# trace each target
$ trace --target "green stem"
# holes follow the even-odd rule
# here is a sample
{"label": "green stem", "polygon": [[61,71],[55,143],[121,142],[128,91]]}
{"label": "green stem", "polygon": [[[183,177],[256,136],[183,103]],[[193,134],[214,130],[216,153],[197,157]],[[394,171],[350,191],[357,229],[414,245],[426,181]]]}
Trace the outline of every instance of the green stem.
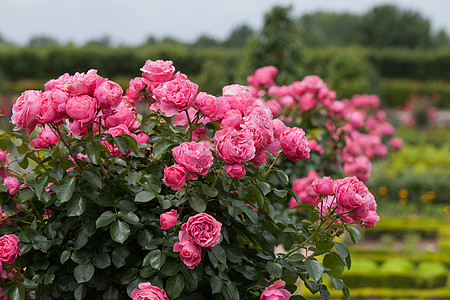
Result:
{"label": "green stem", "polygon": [[277,155],[274,161],[273,162],[269,167],[268,172],[267,170],[266,176],[268,175],[274,166],[280,156],[282,152],[280,151]]}
{"label": "green stem", "polygon": [[224,164],[222,164],[219,170],[216,175],[213,183],[210,189],[210,191],[212,191],[216,184],[222,172]]}

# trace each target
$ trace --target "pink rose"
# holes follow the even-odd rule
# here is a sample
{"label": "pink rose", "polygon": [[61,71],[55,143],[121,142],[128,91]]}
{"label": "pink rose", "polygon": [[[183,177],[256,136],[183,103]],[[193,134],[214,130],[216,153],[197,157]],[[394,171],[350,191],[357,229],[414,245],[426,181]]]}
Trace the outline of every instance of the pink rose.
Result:
{"label": "pink rose", "polygon": [[279,137],[280,144],[283,150],[286,157],[291,160],[296,162],[302,159],[306,159],[310,157],[310,149],[308,145],[308,141],[305,136],[305,132],[299,128],[295,127],[293,128],[289,128],[283,132],[279,134],[278,139]]}
{"label": "pink rose", "polygon": [[51,129],[52,128],[45,126],[47,127],[42,128],[42,132],[38,133],[36,138],[31,141],[32,145],[37,149],[44,148],[48,148],[50,145],[57,144],[59,141],[58,137],[55,134]]}
{"label": "pink rose", "polygon": [[288,300],[290,296],[290,292],[285,289],[283,289],[279,288],[285,286],[285,282],[281,280],[280,280],[275,283],[271,285],[265,290],[262,293],[260,299],[263,300]]}
{"label": "pink rose", "polygon": [[221,119],[221,124],[220,129],[227,128],[233,128],[238,130],[239,129],[242,122],[242,113],[238,110],[232,109],[234,110],[228,110],[224,115],[222,121]]}
{"label": "pink rose", "polygon": [[375,227],[375,223],[379,221],[380,217],[377,215],[376,211],[369,211],[368,215],[364,218],[361,220],[365,222],[364,223],[365,228],[373,228]]}
{"label": "pink rose", "polygon": [[188,172],[183,166],[179,165],[173,165],[169,167],[164,169],[164,177],[163,182],[172,188],[172,190],[177,191],[184,187],[185,184],[187,179],[187,174]]}
{"label": "pink rose", "polygon": [[87,95],[82,95],[80,96],[76,96],[72,97],[68,100],[66,108],[66,112],[69,117],[80,122],[84,127],[84,124],[89,124],[95,119],[97,111],[97,100]]}
{"label": "pink rose", "polygon": [[213,121],[218,121],[224,118],[225,113],[230,109],[229,103],[222,98],[224,97],[217,97],[208,94],[204,92],[200,92],[197,96],[195,100],[194,105],[202,112],[204,116],[209,118]]}
{"label": "pink rose", "polygon": [[334,193],[334,184],[333,180],[329,177],[322,177],[324,178],[315,179],[312,183],[313,188],[315,192],[319,195],[333,195]]}
{"label": "pink rose", "polygon": [[269,107],[273,116],[275,116],[281,113],[282,109],[282,107],[279,101],[273,100],[269,100],[265,102],[265,105]]}
{"label": "pink rose", "polygon": [[4,184],[7,188],[8,192],[11,196],[15,196],[18,192],[19,191],[20,183],[18,179],[14,177],[9,176],[4,179]]}
{"label": "pink rose", "polygon": [[92,69],[85,73],[75,73],[75,75],[68,78],[64,84],[64,89],[72,95],[93,95],[95,89],[102,81],[107,80],[97,75],[97,70]]}
{"label": "pink rose", "polygon": [[227,164],[226,167],[226,173],[231,177],[239,179],[246,175],[246,170],[244,164],[236,163],[234,164]]}
{"label": "pink rose", "polygon": [[151,60],[147,60],[144,66],[140,70],[142,71],[142,75],[147,84],[149,84],[152,82],[165,82],[171,80],[174,73],[175,72],[175,68],[172,61],[167,61],[159,60],[153,61]]}
{"label": "pink rose", "polygon": [[42,123],[48,123],[53,124],[56,119],[57,119],[58,113],[54,108],[52,99],[50,98],[51,96],[51,92],[44,92],[40,103],[38,112],[36,117],[39,122]]}
{"label": "pink rose", "polygon": [[[193,216],[188,219],[187,223],[182,225],[182,231],[186,231],[185,232],[189,240],[201,247],[212,247],[216,245],[219,241],[221,233],[221,228],[222,224],[213,217],[208,214],[204,213],[200,213]],[[181,237],[183,234],[181,231],[180,233]]]}
{"label": "pink rose", "polygon": [[347,177],[343,179],[337,179],[335,189],[336,200],[339,205],[349,210],[352,210],[360,206],[365,202],[364,198],[369,192],[367,188],[362,181],[358,180],[355,176],[351,177]]}
{"label": "pink rose", "polygon": [[58,113],[56,118],[53,123],[57,123],[61,122],[64,117],[66,117],[66,109],[67,101],[68,101],[70,97],[68,93],[63,91],[59,89],[54,89],[49,91],[45,91],[43,95],[47,98],[51,100],[51,103],[54,110]]}
{"label": "pink rose", "polygon": [[136,113],[134,112],[129,108],[125,105],[121,105],[115,109],[113,114],[110,115],[106,117],[105,121],[105,125],[109,128],[117,126],[121,124],[123,124],[127,126],[130,131],[137,129],[140,125],[139,121],[136,118]]}
{"label": "pink rose", "polygon": [[201,249],[198,245],[194,243],[189,240],[185,240],[183,241],[177,242],[174,244],[173,251],[176,252],[180,252],[180,258],[189,269],[194,269],[201,261]]}
{"label": "pink rose", "polygon": [[303,78],[302,82],[305,88],[306,92],[314,93],[318,92],[321,87],[326,86],[324,82],[319,76],[313,75],[308,75]]}
{"label": "pink rose", "polygon": [[170,229],[176,224],[177,220],[177,211],[174,209],[171,210],[171,211],[164,213],[160,215],[160,222],[161,228],[162,230],[166,230]]}
{"label": "pink rose", "polygon": [[105,81],[99,85],[95,90],[94,94],[95,98],[99,101],[99,104],[103,111],[104,112],[109,114],[113,108],[117,107],[122,99],[122,95],[123,91],[120,85],[114,82],[110,81]]}
{"label": "pink rose", "polygon": [[16,125],[19,129],[28,129],[29,132],[33,131],[37,123],[37,115],[39,111],[40,104],[43,98],[43,95],[41,91],[28,90],[22,93],[21,95],[16,101],[12,108],[12,115],[11,119],[12,123]]}
{"label": "pink rose", "polygon": [[398,137],[392,137],[390,140],[390,145],[393,149],[398,150],[402,148],[404,144],[402,139]]}
{"label": "pink rose", "polygon": [[251,104],[252,106],[253,100],[251,92],[248,87],[243,86],[235,84],[223,87],[223,95],[230,105],[232,110],[233,109],[239,110],[242,114]]}
{"label": "pink rose", "polygon": [[254,74],[248,77],[247,78],[247,82],[251,85],[257,87],[266,86],[264,87],[269,87],[274,85],[274,79],[278,72],[277,68],[273,66],[266,66],[260,68],[256,70]]}
{"label": "pink rose", "polygon": [[8,234],[10,235],[5,235],[1,237],[0,238],[0,261],[4,263],[9,263],[9,264],[13,263],[18,255],[20,256],[21,255],[21,251],[19,247],[18,246],[19,238],[14,234]]}
{"label": "pink rose", "polygon": [[190,172],[196,173],[202,175],[206,175],[213,163],[214,158],[210,150],[203,143],[191,142],[185,142],[172,149],[173,156],[177,163],[186,168]]}
{"label": "pink rose", "polygon": [[140,100],[140,98],[139,91],[144,90],[145,86],[145,84],[142,78],[138,77],[135,78],[130,80],[129,84],[129,88],[126,91],[126,96],[133,100]]}
{"label": "pink rose", "polygon": [[131,294],[132,299],[135,300],[169,300],[168,296],[164,290],[150,284],[151,283],[145,282],[147,283],[142,283],[138,284],[138,289],[134,289]]}
{"label": "pink rose", "polygon": [[71,79],[71,76],[67,73],[66,73],[62,75],[57,79],[52,79],[48,81],[48,82],[44,84],[45,91],[49,91],[56,88],[60,88],[63,87],[66,82]]}
{"label": "pink rose", "polygon": [[154,91],[154,95],[155,99],[159,102],[161,112],[165,115],[170,117],[180,112],[185,111],[192,106],[194,100],[197,94],[198,86],[197,84],[193,83],[187,79],[179,78],[175,78],[175,79],[165,82],[157,87]]}
{"label": "pink rose", "polygon": [[216,132],[214,137],[214,141],[218,158],[228,163],[242,163],[250,160],[254,158],[256,150],[253,143],[252,135],[247,132],[243,131],[238,131],[234,129],[226,128],[227,129],[222,129]]}

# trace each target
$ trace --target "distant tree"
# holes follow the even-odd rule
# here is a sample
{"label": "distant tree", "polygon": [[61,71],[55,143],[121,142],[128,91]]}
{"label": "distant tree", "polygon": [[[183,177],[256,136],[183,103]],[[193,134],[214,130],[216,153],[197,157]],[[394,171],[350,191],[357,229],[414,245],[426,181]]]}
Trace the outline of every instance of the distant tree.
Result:
{"label": "distant tree", "polygon": [[171,37],[165,37],[161,40],[160,44],[169,45],[183,45],[184,43],[180,41],[175,38]]}
{"label": "distant tree", "polygon": [[204,35],[199,36],[196,41],[192,44],[192,46],[201,48],[206,47],[215,47],[219,45],[219,42],[215,39],[209,36],[204,34]]}
{"label": "distant tree", "polygon": [[158,44],[160,42],[153,36],[149,36],[144,43],[143,46],[153,46]]}
{"label": "distant tree", "polygon": [[433,37],[433,46],[438,47],[446,47],[450,46],[450,38],[447,33],[444,29],[440,29]]}
{"label": "distant tree", "polygon": [[420,47],[431,47],[430,22],[417,12],[406,10],[401,10],[394,5],[383,5],[375,7],[367,12],[363,17],[362,26],[362,31],[365,37],[364,44],[369,46],[382,47],[407,47],[411,48]]}
{"label": "distant tree", "polygon": [[38,47],[45,47],[49,46],[58,45],[58,43],[54,38],[46,36],[35,36],[30,39],[28,44],[29,46]]}
{"label": "distant tree", "polygon": [[253,29],[251,29],[248,25],[244,24],[242,24],[232,30],[232,31],[228,37],[222,44],[223,46],[228,47],[243,47],[246,45],[248,38],[252,36],[254,33]]}
{"label": "distant tree", "polygon": [[301,73],[301,64],[303,56],[300,26],[291,16],[292,6],[285,7],[276,6],[272,10],[265,14],[263,27],[255,36],[251,38],[247,46],[247,57],[246,62],[243,66],[247,71],[246,76],[251,75],[247,72],[252,72],[259,67],[271,65],[279,68],[279,73],[277,80],[279,84],[284,84],[290,81],[298,80]]}
{"label": "distant tree", "polygon": [[302,28],[302,37],[303,43],[307,46],[345,45],[357,44],[361,44],[363,40],[361,28],[362,17],[354,14],[347,13],[317,12],[301,16],[300,20],[300,24]]}
{"label": "distant tree", "polygon": [[110,37],[108,36],[104,36],[97,39],[92,39],[94,40],[89,41],[84,45],[89,46],[97,46],[103,48],[108,48],[112,46],[112,42]]}

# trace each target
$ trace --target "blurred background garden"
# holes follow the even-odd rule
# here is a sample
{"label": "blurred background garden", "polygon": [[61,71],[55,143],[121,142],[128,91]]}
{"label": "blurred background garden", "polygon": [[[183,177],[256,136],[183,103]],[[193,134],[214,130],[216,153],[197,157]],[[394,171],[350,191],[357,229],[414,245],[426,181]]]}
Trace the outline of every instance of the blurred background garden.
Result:
{"label": "blurred background garden", "polygon": [[[352,247],[352,267],[342,277],[349,287],[354,299],[450,299],[450,32],[444,28],[437,28],[433,21],[419,11],[393,3],[375,5],[361,13],[328,10],[327,6],[312,12],[299,13],[293,6],[274,6],[264,12],[262,26],[256,27],[246,23],[236,24],[224,39],[210,34],[200,34],[192,41],[156,34],[153,28],[140,44],[117,43],[108,34],[98,33],[98,37],[83,42],[63,41],[45,32],[31,37],[26,41],[18,42],[7,35],[12,24],[0,27],[0,102],[1,108],[0,129],[11,130],[11,106],[22,91],[29,89],[41,89],[44,83],[65,73],[85,72],[91,69],[99,69],[99,74],[127,87],[130,79],[140,75],[139,70],[147,59],[170,60],[205,92],[219,95],[223,86],[233,83],[246,84],[246,78],[260,67],[270,65],[278,67],[277,85],[283,85],[313,74],[322,77],[329,88],[336,91],[338,99],[350,98],[356,94],[378,94],[389,121],[395,126],[396,133],[403,141],[403,148],[373,163],[371,178],[367,183],[378,203],[378,212],[381,218],[374,229],[361,230],[363,237],[361,243]],[[428,5],[445,6],[444,1],[429,1]],[[192,18],[202,18],[193,12]]]}

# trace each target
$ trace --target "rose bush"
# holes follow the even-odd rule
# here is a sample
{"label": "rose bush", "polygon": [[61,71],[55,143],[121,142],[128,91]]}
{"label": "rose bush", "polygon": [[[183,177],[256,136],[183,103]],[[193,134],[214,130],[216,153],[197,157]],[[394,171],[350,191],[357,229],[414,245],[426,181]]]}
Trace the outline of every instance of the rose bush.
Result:
{"label": "rose bush", "polygon": [[[334,153],[336,146],[320,139],[312,128],[301,129],[274,117],[274,113],[295,98],[288,93],[279,99],[285,104],[267,106],[250,88],[238,85],[225,86],[221,97],[198,92],[199,87],[180,72],[176,73],[172,62],[148,60],[142,69],[142,76],[131,80],[124,96],[122,88],[91,70],[86,73],[65,74],[46,83],[44,91],[25,91],[13,107],[12,121],[16,126],[17,132],[0,132],[0,156],[3,182],[0,195],[2,214],[0,253],[4,273],[1,294],[14,299],[186,299],[288,299],[304,299],[296,294],[299,278],[312,293],[319,292],[324,300],[331,298],[324,277],[331,278],[331,285],[349,298],[349,290],[339,277],[351,263],[349,251],[338,239],[346,230],[356,243],[360,236],[354,225],[373,226],[377,220],[375,200],[362,181],[355,177],[332,179],[310,171],[311,177],[290,189],[290,178],[277,162],[287,157],[290,163],[303,168],[316,166],[309,161],[310,153],[320,148],[327,154]],[[293,84],[294,93],[307,93],[302,111],[316,106],[318,96],[329,101],[333,112],[343,113],[342,103],[333,104],[333,95],[317,77],[310,77],[302,83]],[[272,67],[256,73],[253,82],[259,86],[271,85],[276,73]],[[289,201],[299,214],[292,218],[281,208]],[[9,146],[16,146],[15,155],[9,157],[4,151]],[[339,151],[355,153],[340,147],[353,140],[340,139]],[[138,114],[139,103],[146,103],[147,110]],[[339,163],[335,158],[322,172]],[[356,115],[354,123],[360,126],[360,117]],[[329,135],[338,135],[336,127]],[[311,141],[310,137],[316,137],[315,147]]]}

